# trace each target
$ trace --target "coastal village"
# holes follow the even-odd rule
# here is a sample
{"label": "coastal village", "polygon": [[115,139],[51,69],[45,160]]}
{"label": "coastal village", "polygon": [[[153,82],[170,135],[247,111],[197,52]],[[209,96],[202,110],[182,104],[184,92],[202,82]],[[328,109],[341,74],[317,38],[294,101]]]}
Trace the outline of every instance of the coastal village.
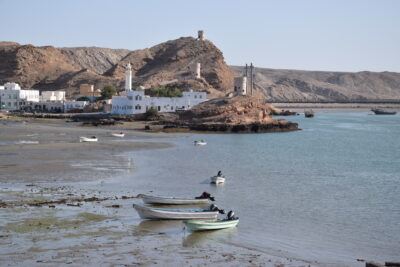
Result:
{"label": "coastal village", "polygon": [[[343,248],[340,241],[360,228],[360,223],[342,232],[355,213],[342,200],[360,189],[361,194],[349,202],[360,205],[364,221],[370,196],[364,187],[364,170],[357,167],[375,163],[368,160],[376,155],[370,151],[358,154],[349,140],[360,141],[364,149],[368,149],[371,131],[360,126],[365,119],[394,128],[396,116],[383,116],[380,122],[376,116],[366,116],[372,106],[360,91],[350,95],[365,100],[369,106],[362,115],[315,113],[315,104],[347,97],[345,91],[329,82],[328,88],[342,93],[331,93],[320,81],[307,85],[295,71],[284,77],[264,78],[275,71],[253,67],[253,63],[228,67],[221,52],[200,29],[195,37],[183,37],[141,50],[129,51],[113,51],[108,58],[100,48],[71,48],[37,47],[6,42],[0,45],[0,68],[7,61],[13,70],[0,72],[0,194],[0,264],[27,266],[92,266],[249,266],[294,267],[347,266],[349,262],[354,266],[379,267],[383,265],[372,262],[366,252],[348,255],[360,247]],[[396,149],[388,151],[386,145],[377,145],[381,158],[397,153]],[[320,256],[319,248],[330,245],[339,252]],[[393,256],[384,266],[399,267],[400,263]],[[375,109],[383,115],[397,115],[394,110]],[[285,248],[295,246],[295,253],[283,253]],[[376,189],[377,174],[368,182]],[[287,97],[293,97],[293,103],[278,103]],[[323,239],[324,233],[334,240],[331,245]],[[311,101],[298,108],[298,99]],[[361,238],[365,244],[371,240],[360,233]],[[305,228],[309,232],[307,237],[302,236]],[[279,240],[279,235],[285,236],[284,242]],[[398,172],[392,166],[389,171]]]}

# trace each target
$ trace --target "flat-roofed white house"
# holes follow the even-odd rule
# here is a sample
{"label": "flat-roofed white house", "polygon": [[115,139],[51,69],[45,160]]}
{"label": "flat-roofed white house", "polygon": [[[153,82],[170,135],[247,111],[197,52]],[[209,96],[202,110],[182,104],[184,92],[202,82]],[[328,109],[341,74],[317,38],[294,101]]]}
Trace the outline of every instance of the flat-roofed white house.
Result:
{"label": "flat-roofed white house", "polygon": [[132,81],[131,66],[129,62],[126,69],[125,90],[124,95],[120,96],[112,96],[112,106],[111,113],[125,115],[132,114],[145,113],[149,108],[154,108],[160,112],[173,112],[177,110],[187,110],[200,103],[207,101],[207,96],[206,92],[183,92],[181,97],[153,97],[145,96],[143,90],[133,91],[131,85]]}
{"label": "flat-roofed white house", "polygon": [[65,101],[65,91],[42,91],[41,93],[40,100],[43,101]]}
{"label": "flat-roofed white house", "polygon": [[6,83],[2,89],[0,89],[0,108],[3,109],[13,110],[17,110],[26,105],[27,102],[39,102],[39,90],[22,90],[18,83]]}

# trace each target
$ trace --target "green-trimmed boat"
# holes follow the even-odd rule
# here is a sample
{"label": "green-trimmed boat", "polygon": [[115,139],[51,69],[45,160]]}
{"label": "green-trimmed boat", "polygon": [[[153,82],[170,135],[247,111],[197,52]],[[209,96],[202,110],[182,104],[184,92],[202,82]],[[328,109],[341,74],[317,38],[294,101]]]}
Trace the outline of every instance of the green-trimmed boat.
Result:
{"label": "green-trimmed boat", "polygon": [[192,231],[197,231],[216,230],[230,228],[236,227],[239,222],[238,218],[233,220],[231,219],[226,219],[206,220],[188,220],[184,221],[185,226],[188,228]]}

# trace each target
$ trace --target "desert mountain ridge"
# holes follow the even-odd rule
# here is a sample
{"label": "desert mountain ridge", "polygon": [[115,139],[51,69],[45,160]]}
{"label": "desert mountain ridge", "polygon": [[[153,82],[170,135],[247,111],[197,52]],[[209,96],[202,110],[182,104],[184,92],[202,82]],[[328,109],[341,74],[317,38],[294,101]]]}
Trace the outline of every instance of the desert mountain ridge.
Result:
{"label": "desert mountain ridge", "polygon": [[[0,42],[0,84],[7,82],[18,82],[24,88],[33,88],[41,90],[66,90],[68,95],[77,95],[80,83],[93,83],[97,89],[111,83],[120,89],[124,88],[124,74],[126,63],[131,62],[133,71],[133,88],[140,86],[149,88],[161,85],[171,87],[176,87],[186,90],[207,91],[211,97],[223,96],[233,90],[233,78],[243,74],[244,67],[227,65],[222,52],[209,40],[201,40],[191,37],[182,37],[175,40],[167,41],[149,48],[135,50],[94,47],[63,47],[23,45],[13,42]],[[255,92],[273,101],[304,101],[335,100],[345,101],[391,99],[400,99],[400,73],[390,72],[372,72],[366,71],[356,72],[311,71],[262,68],[256,67],[254,76]],[[197,62],[201,63],[201,79],[195,79],[192,75],[192,67]]]}

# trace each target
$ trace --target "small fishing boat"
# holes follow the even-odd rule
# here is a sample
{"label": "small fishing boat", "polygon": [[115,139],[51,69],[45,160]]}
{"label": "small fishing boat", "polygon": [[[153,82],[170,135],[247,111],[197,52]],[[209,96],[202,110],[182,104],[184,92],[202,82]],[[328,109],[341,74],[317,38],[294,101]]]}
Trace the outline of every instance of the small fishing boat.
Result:
{"label": "small fishing boat", "polygon": [[112,133],[111,135],[115,137],[118,137],[123,138],[125,135],[125,133],[121,132],[119,133]]}
{"label": "small fishing boat", "polygon": [[192,231],[197,231],[216,230],[230,228],[236,227],[239,222],[239,218],[235,217],[233,211],[229,211],[227,218],[223,219],[207,220],[189,220],[183,221],[187,228],[188,228]]}
{"label": "small fishing boat", "polygon": [[218,214],[223,212],[223,210],[219,210],[215,205],[211,205],[209,209],[168,209],[156,208],[145,206],[134,204],[133,206],[139,215],[143,219],[155,219],[180,220],[203,219],[216,219]]}
{"label": "small fishing boat", "polygon": [[305,110],[304,113],[305,117],[309,118],[314,117],[314,113],[313,110]]}
{"label": "small fishing boat", "polygon": [[225,178],[224,176],[220,176],[216,175],[217,176],[213,176],[210,178],[211,182],[209,183],[213,184],[217,184],[215,185],[225,183]]}
{"label": "small fishing boat", "polygon": [[194,145],[197,146],[203,146],[207,145],[207,142],[203,140],[197,141],[198,140],[194,141]]}
{"label": "small fishing boat", "polygon": [[169,197],[153,196],[142,194],[137,195],[138,198],[141,198],[144,203],[149,204],[155,204],[174,205],[189,205],[193,204],[196,205],[205,204],[209,204],[209,200],[214,201],[214,197],[212,197],[209,193],[205,192],[200,196],[195,198],[183,198]]}
{"label": "small fishing boat", "polygon": [[377,115],[394,115],[398,112],[386,110],[375,108],[370,110],[372,111]]}
{"label": "small fishing boat", "polygon": [[215,220],[190,220],[184,221],[185,224],[187,228],[188,228],[192,231],[216,230],[229,228],[236,227],[239,222],[239,219],[235,220],[222,219],[219,219]]}
{"label": "small fishing boat", "polygon": [[80,142],[98,142],[98,138],[95,136],[91,136],[93,137],[80,137]]}

